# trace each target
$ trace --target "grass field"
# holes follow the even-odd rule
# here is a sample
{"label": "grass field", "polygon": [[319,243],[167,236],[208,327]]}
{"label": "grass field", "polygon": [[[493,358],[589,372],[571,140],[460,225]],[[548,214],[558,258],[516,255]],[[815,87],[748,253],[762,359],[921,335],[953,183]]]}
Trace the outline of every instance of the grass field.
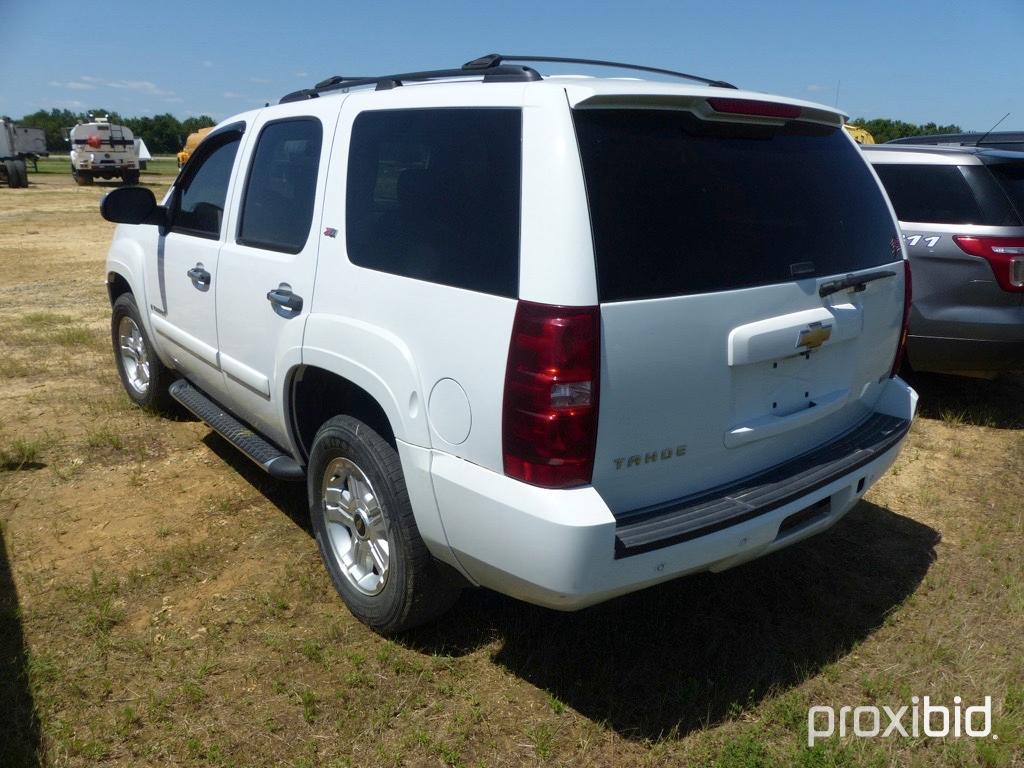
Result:
{"label": "grass field", "polygon": [[[896,466],[838,526],[817,538],[724,574],[695,576],[574,614],[553,613],[486,592],[468,592],[442,624],[386,640],[352,620],[327,581],[310,534],[303,487],[272,481],[199,422],[158,418],[134,409],[121,391],[111,357],[102,263],[113,227],[98,217],[98,200],[114,183],[79,188],[59,168],[31,175],[29,189],[0,189],[0,467],[0,766],[635,766],[1024,766],[1024,378],[985,381],[921,378],[921,412]],[[959,694],[968,705],[992,696],[996,739],[834,738],[806,748],[808,705],[906,705],[915,694],[948,704]],[[146,173],[141,180],[159,194],[172,179],[168,174]]]}

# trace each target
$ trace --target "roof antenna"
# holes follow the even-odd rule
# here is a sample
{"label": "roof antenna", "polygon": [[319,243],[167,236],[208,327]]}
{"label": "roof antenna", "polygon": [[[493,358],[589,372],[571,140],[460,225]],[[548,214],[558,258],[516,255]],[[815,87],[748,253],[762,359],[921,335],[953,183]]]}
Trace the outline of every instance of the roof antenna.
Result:
{"label": "roof antenna", "polygon": [[998,121],[984,134],[977,140],[977,145],[980,146],[985,138],[1000,124],[1012,113],[1008,112]]}

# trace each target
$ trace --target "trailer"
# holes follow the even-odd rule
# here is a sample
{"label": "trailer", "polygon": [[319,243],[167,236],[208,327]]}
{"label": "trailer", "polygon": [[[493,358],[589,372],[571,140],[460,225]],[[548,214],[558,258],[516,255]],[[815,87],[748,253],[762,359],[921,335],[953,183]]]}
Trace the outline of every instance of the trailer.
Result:
{"label": "trailer", "polygon": [[89,122],[81,123],[68,130],[68,140],[71,145],[70,155],[72,176],[79,185],[91,184],[96,178],[110,179],[119,178],[127,185],[138,184],[140,172],[135,140],[131,130],[125,126],[110,123],[107,117],[92,117]]}
{"label": "trailer", "polygon": [[10,188],[28,187],[27,168],[26,161],[31,161],[34,167],[38,156],[48,156],[44,130],[16,125],[9,118],[3,117],[0,121],[0,181],[5,181]]}

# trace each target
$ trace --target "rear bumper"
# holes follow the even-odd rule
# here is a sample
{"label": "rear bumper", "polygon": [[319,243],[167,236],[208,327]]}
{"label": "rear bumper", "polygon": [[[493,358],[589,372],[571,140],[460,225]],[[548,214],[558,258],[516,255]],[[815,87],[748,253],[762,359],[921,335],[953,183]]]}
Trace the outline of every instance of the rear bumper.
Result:
{"label": "rear bumper", "polygon": [[[430,466],[434,493],[450,552],[464,572],[476,583],[529,602],[562,610],[574,610],[689,573],[724,570],[822,532],[841,518],[891,465],[901,449],[905,433],[853,469],[829,476],[823,483],[764,512],[711,532],[623,557],[619,536],[621,525],[593,487],[559,491],[532,487],[445,453],[435,453]],[[876,406],[878,413],[910,422],[916,409],[917,394],[898,378],[889,381]],[[797,518],[790,517],[814,507],[813,513]]]}
{"label": "rear bumper", "polygon": [[960,371],[983,372],[994,372],[1024,370],[1024,324],[1021,328],[1021,340],[991,340],[952,338],[912,335],[908,336],[907,351],[911,365],[915,370],[934,372],[956,372]]}

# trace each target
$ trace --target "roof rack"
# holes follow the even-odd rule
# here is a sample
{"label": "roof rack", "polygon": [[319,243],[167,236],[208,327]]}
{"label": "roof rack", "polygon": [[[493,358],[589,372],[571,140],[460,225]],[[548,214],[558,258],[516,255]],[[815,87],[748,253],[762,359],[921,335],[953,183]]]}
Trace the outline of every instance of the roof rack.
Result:
{"label": "roof rack", "polygon": [[473,60],[463,65],[463,70],[478,71],[483,71],[502,66],[504,62],[513,61],[535,63],[570,63],[624,69],[668,75],[702,83],[710,86],[733,89],[738,87],[723,80],[717,80],[671,70],[611,61],[565,57],[489,54]]}
{"label": "roof rack", "polygon": [[382,76],[354,77],[333,76],[322,81],[310,89],[304,89],[290,93],[281,98],[279,104],[319,97],[321,93],[357,87],[374,86],[376,90],[387,90],[401,86],[406,82],[420,82],[434,80],[461,78],[479,78],[483,75],[483,82],[525,82],[541,80],[541,75],[535,70],[526,66],[512,66],[499,65],[489,68],[484,72],[478,69],[458,68],[396,74]]}
{"label": "roof rack", "polygon": [[715,87],[735,89],[735,84],[671,70],[617,62],[577,58],[489,54],[468,62],[460,68],[435,70],[379,76],[345,77],[338,75],[330,77],[318,83],[312,88],[295,91],[282,97],[278,103],[286,103],[318,97],[321,93],[358,87],[374,86],[376,90],[387,90],[402,86],[404,82],[421,82],[433,80],[482,77],[483,82],[528,82],[542,79],[540,73],[528,66],[505,64],[509,61],[535,63],[571,63],[633,70],[672,76],[702,83]]}

